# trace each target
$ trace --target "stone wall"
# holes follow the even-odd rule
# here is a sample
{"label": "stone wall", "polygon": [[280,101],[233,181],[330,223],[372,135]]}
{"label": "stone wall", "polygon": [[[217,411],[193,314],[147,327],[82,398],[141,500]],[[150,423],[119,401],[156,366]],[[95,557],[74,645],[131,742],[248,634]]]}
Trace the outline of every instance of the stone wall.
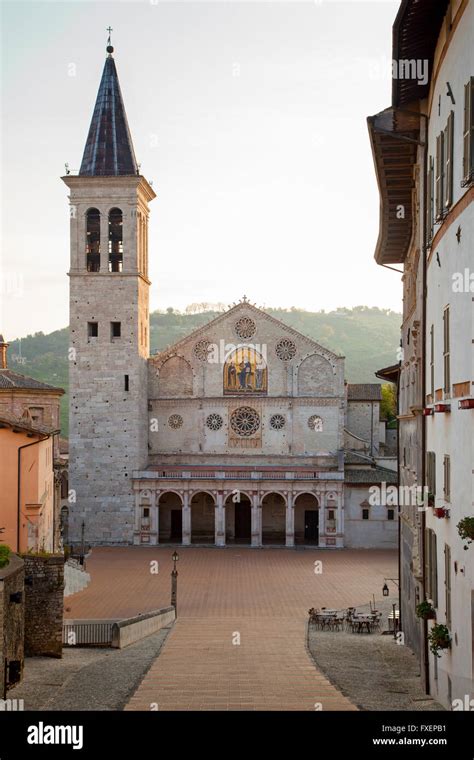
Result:
{"label": "stone wall", "polygon": [[62,637],[64,577],[64,559],[63,555],[42,556],[24,555],[25,571],[25,656],[41,656],[62,657]]}
{"label": "stone wall", "polygon": [[11,555],[9,564],[5,567],[0,569],[0,698],[4,697],[1,690],[5,681],[10,685],[21,680],[24,661],[24,614],[25,608],[24,585],[24,563],[17,555]]}

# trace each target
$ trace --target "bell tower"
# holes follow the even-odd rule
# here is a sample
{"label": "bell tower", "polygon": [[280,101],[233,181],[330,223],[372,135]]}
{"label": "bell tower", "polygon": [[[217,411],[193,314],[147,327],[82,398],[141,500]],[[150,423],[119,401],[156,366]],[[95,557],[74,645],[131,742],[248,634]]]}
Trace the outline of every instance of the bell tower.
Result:
{"label": "bell tower", "polygon": [[70,247],[69,438],[70,442],[69,479],[71,492],[69,522],[69,536],[73,544],[81,543],[83,534],[86,544],[132,544],[134,524],[133,470],[146,468],[148,455],[147,362],[149,351],[148,206],[156,194],[140,172],[136,160],[109,37],[106,59],[79,173],[62,177],[70,192]]}

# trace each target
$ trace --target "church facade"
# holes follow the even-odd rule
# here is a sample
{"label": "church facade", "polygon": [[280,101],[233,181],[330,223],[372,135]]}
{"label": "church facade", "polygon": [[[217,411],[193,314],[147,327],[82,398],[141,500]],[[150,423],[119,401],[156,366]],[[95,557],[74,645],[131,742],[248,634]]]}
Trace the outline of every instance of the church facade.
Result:
{"label": "church facade", "polygon": [[344,381],[344,359],[248,302],[247,298],[165,351],[149,356],[148,204],[156,195],[137,166],[112,52],[110,45],[79,175],[62,177],[70,191],[71,219],[70,312],[70,486],[73,496],[68,520],[71,543],[152,545],[174,543],[224,546],[229,544],[338,547],[349,546],[396,547],[398,526],[393,511],[370,498],[370,487],[394,483],[396,476],[380,418],[380,385],[347,385]]}

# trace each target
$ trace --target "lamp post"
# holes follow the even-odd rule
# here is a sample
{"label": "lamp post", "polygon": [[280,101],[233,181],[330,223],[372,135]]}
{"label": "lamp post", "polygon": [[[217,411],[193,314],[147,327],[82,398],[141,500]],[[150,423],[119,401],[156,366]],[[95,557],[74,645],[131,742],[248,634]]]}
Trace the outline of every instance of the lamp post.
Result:
{"label": "lamp post", "polygon": [[171,604],[175,609],[175,615],[177,618],[177,582],[178,572],[176,568],[176,564],[179,559],[179,554],[175,551],[172,556],[173,566],[171,573]]}
{"label": "lamp post", "polygon": [[[384,584],[382,589],[382,593],[384,597],[389,596],[389,588],[386,581],[391,581],[399,588],[399,578],[384,578]],[[393,627],[393,635],[395,641],[397,634],[396,615],[396,601],[392,605]]]}

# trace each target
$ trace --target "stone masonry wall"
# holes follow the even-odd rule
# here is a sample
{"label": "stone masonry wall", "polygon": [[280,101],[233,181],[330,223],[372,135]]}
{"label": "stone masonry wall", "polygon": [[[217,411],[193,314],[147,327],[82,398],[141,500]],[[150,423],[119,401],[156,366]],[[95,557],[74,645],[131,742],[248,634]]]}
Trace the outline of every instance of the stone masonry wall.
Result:
{"label": "stone masonry wall", "polygon": [[[21,680],[24,661],[24,612],[25,608],[24,585],[24,563],[17,555],[11,555],[9,564],[5,567],[0,569],[0,699],[3,695],[1,690],[6,679],[7,684],[16,681]],[[11,594],[19,594],[18,601],[11,600]]]}
{"label": "stone masonry wall", "polygon": [[41,656],[62,657],[63,594],[64,590],[64,559],[63,555],[41,556],[24,555],[25,569],[25,656]]}

